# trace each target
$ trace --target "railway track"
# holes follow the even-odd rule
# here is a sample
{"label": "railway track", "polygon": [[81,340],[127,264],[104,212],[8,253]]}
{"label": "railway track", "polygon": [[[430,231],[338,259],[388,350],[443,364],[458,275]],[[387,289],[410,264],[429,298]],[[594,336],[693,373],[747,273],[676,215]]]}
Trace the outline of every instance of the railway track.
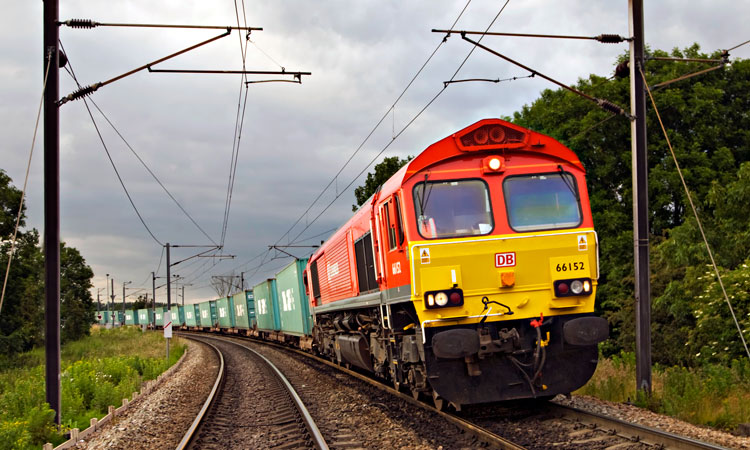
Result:
{"label": "railway track", "polygon": [[248,347],[233,341],[214,337],[196,337],[192,334],[183,336],[209,345],[217,352],[221,361],[219,373],[208,399],[178,446],[177,450],[190,449],[259,448],[313,448],[321,450],[328,450],[328,446],[307,409],[292,386],[280,371],[266,358]]}
{"label": "railway track", "polygon": [[[433,405],[415,398],[412,394],[402,392],[368,376],[302,351],[273,343],[253,340],[249,341],[287,353],[295,353],[365,383],[437,416],[456,427],[460,433],[472,436],[472,441],[478,446],[488,448],[513,449],[535,449],[554,448],[562,450],[569,449],[707,449],[716,450],[724,447],[696,440],[598,414],[550,402],[541,402],[529,408],[527,401],[514,405],[504,404],[469,408],[462,412],[448,412],[437,409]],[[357,445],[357,429],[345,432],[347,436],[351,434],[352,442],[342,446],[332,445],[331,448],[366,448],[367,445]],[[229,341],[240,340],[247,341],[243,338],[232,337]],[[336,436],[331,436],[328,441],[341,440]]]}
{"label": "railway track", "polygon": [[[542,402],[536,407],[518,406],[514,408],[500,407],[494,410],[483,406],[471,409],[481,413],[474,415],[469,411],[462,413],[451,413],[439,410],[432,405],[365,375],[306,352],[272,343],[262,342],[268,345],[298,354],[334,368],[373,386],[397,396],[403,400],[439,415],[465,432],[474,435],[478,441],[487,446],[505,449],[542,448],[573,449],[577,448],[648,449],[696,449],[717,450],[726,448],[715,444],[700,441],[653,428],[551,402]],[[523,422],[533,421],[532,427],[518,426],[518,417]],[[551,431],[547,434],[541,430],[548,427]],[[498,421],[506,422],[498,427]],[[527,436],[537,436],[530,440]],[[552,437],[547,441],[544,437]]]}

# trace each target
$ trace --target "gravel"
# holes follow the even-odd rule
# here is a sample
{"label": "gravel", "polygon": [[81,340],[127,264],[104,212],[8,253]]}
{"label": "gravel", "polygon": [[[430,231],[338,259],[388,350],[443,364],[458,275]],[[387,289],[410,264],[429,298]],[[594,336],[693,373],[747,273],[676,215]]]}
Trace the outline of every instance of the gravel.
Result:
{"label": "gravel", "polygon": [[192,341],[187,341],[188,351],[180,367],[167,379],[149,394],[137,397],[125,413],[89,436],[87,440],[78,442],[77,449],[117,449],[138,450],[175,448],[187,430],[205,401],[213,385],[218,369],[218,359],[210,348]]}
{"label": "gravel", "polygon": [[697,426],[671,417],[662,415],[628,404],[608,402],[589,396],[574,396],[569,399],[559,395],[554,401],[560,404],[566,405],[620,419],[625,421],[663,430],[675,434],[735,449],[750,449],[750,438],[736,436],[731,434],[706,427]]}
{"label": "gravel", "polygon": [[[325,418],[322,428],[345,448],[399,448],[419,449],[452,448],[463,439],[456,439],[460,433],[453,427],[410,406],[388,399],[387,395],[360,386],[343,374],[321,375],[319,366],[313,369],[310,364],[290,361],[274,351],[262,351],[273,356],[288,371],[295,374],[296,382],[301,384],[300,395],[306,400],[320,395],[320,384],[335,388],[327,394],[326,401],[313,408]],[[126,413],[78,444],[77,449],[124,449],[131,450],[176,447],[208,395],[215,378],[218,362],[212,351],[203,345],[188,340],[189,352],[181,367],[150,394],[137,398]],[[588,396],[574,396],[570,398],[558,396],[555,402],[621,419],[734,449],[750,449],[750,438],[690,424],[686,422],[626,404],[607,402]],[[458,447],[474,447],[464,441]],[[343,444],[351,435],[350,445]],[[432,428],[429,434],[424,428]]]}

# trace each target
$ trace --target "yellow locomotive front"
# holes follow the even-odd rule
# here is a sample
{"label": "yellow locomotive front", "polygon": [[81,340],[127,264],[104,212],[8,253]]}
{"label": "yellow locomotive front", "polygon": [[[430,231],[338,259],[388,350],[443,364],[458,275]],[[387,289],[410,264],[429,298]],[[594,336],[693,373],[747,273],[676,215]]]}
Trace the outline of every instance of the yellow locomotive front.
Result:
{"label": "yellow locomotive front", "polygon": [[432,149],[431,159],[414,160],[402,187],[408,221],[411,301],[419,321],[417,336],[422,342],[425,377],[434,395],[457,405],[523,398],[546,397],[573,391],[586,383],[595,370],[598,354],[597,344],[609,335],[606,320],[593,316],[598,270],[598,246],[585,185],[585,171],[573,152],[552,139],[498,120],[486,120],[464,130]]}

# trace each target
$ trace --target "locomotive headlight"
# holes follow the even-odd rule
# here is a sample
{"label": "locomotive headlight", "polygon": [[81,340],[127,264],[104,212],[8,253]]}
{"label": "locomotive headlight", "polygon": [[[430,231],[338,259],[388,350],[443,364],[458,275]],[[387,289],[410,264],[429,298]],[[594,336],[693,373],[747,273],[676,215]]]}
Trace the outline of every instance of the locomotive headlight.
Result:
{"label": "locomotive headlight", "polygon": [[591,284],[589,280],[585,280],[583,283],[583,287],[584,291],[588,293],[589,292],[591,291]]}
{"label": "locomotive headlight", "polygon": [[583,283],[579,280],[574,280],[570,285],[570,289],[572,293],[577,295],[578,294],[582,293],[584,289],[584,287]]}
{"label": "locomotive headlight", "polygon": [[433,309],[447,307],[454,307],[463,305],[464,303],[463,293],[461,289],[455,288],[451,289],[439,290],[424,292],[424,301],[426,309]]}
{"label": "locomotive headlight", "polygon": [[497,170],[501,167],[501,163],[500,159],[496,158],[492,158],[488,163],[489,168],[492,170]]}

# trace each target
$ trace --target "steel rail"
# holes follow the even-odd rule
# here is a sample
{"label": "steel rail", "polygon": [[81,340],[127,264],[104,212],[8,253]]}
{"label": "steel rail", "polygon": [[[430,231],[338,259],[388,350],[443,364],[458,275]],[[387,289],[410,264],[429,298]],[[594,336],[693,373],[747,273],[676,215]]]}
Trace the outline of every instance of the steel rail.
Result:
{"label": "steel rail", "polygon": [[691,450],[697,449],[718,450],[726,450],[726,447],[697,440],[638,424],[628,422],[615,418],[569,406],[549,402],[548,409],[553,412],[557,412],[569,419],[592,423],[603,429],[612,430],[626,437],[635,437],[640,442],[665,448]]}
{"label": "steel rail", "polygon": [[279,369],[268,359],[257,351],[231,339],[225,339],[212,337],[223,342],[233,344],[243,348],[253,353],[262,359],[272,370],[285,387],[290,395],[306,426],[316,448],[320,450],[329,450],[329,446],[303,402],[292,385]]}
{"label": "steel rail", "polygon": [[271,342],[253,340],[253,342],[283,350],[293,352],[329,366],[347,374],[374,387],[397,397],[413,405],[425,410],[438,414],[444,419],[463,430],[472,434],[481,441],[499,449],[506,450],[524,450],[525,448],[468,421],[462,418],[439,410],[430,405],[416,399],[411,396],[396,390],[380,381],[338,365],[325,359],[301,350],[284,346]]}
{"label": "steel rail", "polygon": [[219,357],[220,363],[219,372],[213,387],[202,407],[195,419],[176,448],[176,450],[184,450],[191,442],[196,432],[203,420],[208,410],[213,403],[215,399],[220,387],[224,380],[225,374],[225,367],[223,355],[219,349],[212,344],[196,338],[188,336],[184,337],[201,342],[212,347]]}
{"label": "steel rail", "polygon": [[[606,430],[612,430],[627,438],[636,438],[639,442],[671,449],[692,450],[698,449],[713,450],[726,450],[726,447],[678,435],[668,432],[638,424],[630,423],[623,420],[565,405],[549,402],[547,410],[572,420],[589,423]],[[381,381],[348,369],[328,360],[301,350],[280,345],[276,343],[251,339],[258,344],[293,352],[321,363],[345,373],[376,388],[395,396],[413,405],[437,414],[458,427],[474,435],[482,441],[498,448],[513,450],[520,450],[525,448],[462,418],[439,410],[428,404],[399,391]],[[253,350],[239,343],[221,339],[225,342],[231,342],[257,353]],[[238,336],[234,339],[247,339]]]}

